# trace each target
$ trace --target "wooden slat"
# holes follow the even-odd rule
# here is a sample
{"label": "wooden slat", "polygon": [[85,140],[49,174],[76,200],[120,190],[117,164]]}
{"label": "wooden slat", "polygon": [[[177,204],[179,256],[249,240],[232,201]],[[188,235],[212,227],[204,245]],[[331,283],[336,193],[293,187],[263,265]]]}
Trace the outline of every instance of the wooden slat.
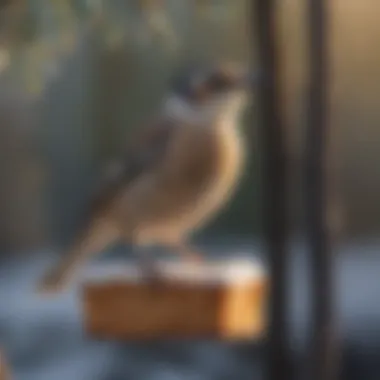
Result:
{"label": "wooden slat", "polygon": [[125,277],[112,276],[93,278],[86,281],[83,288],[85,327],[89,334],[95,337],[113,339],[131,339],[210,338],[243,339],[257,338],[264,331],[264,317],[263,308],[266,292],[266,277],[257,273],[257,267],[252,269],[251,275],[243,274],[236,264],[228,264],[231,273],[223,273],[226,264],[216,269],[212,264],[214,271],[207,276],[207,268],[193,268],[192,273],[183,269],[184,264],[178,263],[169,270],[163,271],[165,280],[163,284],[154,288],[143,281],[132,276],[131,265],[125,268]]}

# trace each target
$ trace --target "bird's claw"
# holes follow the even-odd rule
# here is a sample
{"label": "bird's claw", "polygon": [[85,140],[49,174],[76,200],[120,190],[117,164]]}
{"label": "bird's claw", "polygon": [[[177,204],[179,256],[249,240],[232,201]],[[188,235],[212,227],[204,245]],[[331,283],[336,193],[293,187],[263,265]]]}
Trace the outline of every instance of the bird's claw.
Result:
{"label": "bird's claw", "polygon": [[141,266],[142,279],[151,289],[156,290],[164,285],[165,281],[166,282],[162,274],[158,269],[158,268],[155,263],[149,262],[150,263],[144,262]]}
{"label": "bird's claw", "polygon": [[204,259],[202,255],[198,253],[192,252],[186,256],[187,261],[193,264],[200,264],[204,262]]}

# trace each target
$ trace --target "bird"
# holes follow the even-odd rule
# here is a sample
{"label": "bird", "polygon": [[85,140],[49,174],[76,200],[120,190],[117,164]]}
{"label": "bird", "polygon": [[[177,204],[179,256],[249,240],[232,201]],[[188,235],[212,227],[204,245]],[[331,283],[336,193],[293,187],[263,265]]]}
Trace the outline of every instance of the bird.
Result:
{"label": "bird", "polygon": [[191,235],[206,225],[231,199],[239,183],[246,159],[246,148],[240,126],[240,119],[249,102],[251,86],[255,77],[243,64],[223,62],[207,66],[187,68],[174,77],[167,95],[164,99],[158,113],[145,127],[141,127],[130,140],[122,158],[115,162],[103,185],[90,204],[87,221],[69,250],[63,257],[40,281],[39,290],[43,292],[59,292],[69,286],[76,274],[88,259],[103,251],[112,244],[119,242],[130,243],[136,250],[143,273],[150,279],[159,277],[152,258],[148,253],[148,247],[158,246],[177,254],[185,260],[197,262],[203,260],[203,255],[189,243]]}

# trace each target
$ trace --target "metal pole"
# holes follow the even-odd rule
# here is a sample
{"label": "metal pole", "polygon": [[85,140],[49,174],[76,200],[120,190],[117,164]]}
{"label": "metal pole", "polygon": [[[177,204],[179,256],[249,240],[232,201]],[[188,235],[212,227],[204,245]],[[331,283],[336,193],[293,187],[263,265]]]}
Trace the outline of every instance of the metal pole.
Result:
{"label": "metal pole", "polygon": [[336,379],[336,364],[333,298],[333,266],[331,236],[328,218],[329,214],[328,209],[331,203],[329,197],[328,167],[331,159],[328,154],[328,27],[326,17],[327,9],[327,2],[323,0],[308,0],[309,20],[309,67],[310,71],[308,121],[306,140],[306,171],[305,175],[306,219],[307,237],[311,252],[313,311],[312,316],[310,372],[306,377],[311,380],[331,380]]}
{"label": "metal pole", "polygon": [[283,121],[282,106],[280,95],[280,83],[278,55],[278,50],[276,42],[275,0],[255,0],[253,10],[253,25],[255,25],[255,35],[257,42],[259,63],[263,78],[261,82],[258,96],[262,147],[263,170],[263,209],[264,235],[269,257],[270,292],[269,299],[268,361],[267,374],[269,380],[288,380],[292,378],[291,367],[291,361],[286,332],[288,325],[286,318],[286,309],[287,299],[286,295],[287,239],[287,227],[288,223],[287,206],[287,180],[288,170],[285,137],[285,126]]}

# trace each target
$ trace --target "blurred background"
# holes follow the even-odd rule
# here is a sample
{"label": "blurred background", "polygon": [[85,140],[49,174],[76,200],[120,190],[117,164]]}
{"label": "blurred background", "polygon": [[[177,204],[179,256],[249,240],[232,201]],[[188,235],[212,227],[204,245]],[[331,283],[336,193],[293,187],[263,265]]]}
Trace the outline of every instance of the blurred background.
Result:
{"label": "blurred background", "polygon": [[[8,0],[0,3],[0,339],[16,380],[93,379],[260,379],[260,344],[236,346],[213,342],[173,343],[142,345],[90,341],[81,330],[80,307],[75,291],[53,300],[40,300],[33,292],[33,286],[42,273],[62,252],[61,247],[71,239],[85,211],[89,197],[103,166],[121,152],[130,135],[159,107],[173,73],[187,63],[226,59],[250,62],[255,67],[255,27],[251,22],[250,0],[53,0]],[[380,174],[377,159],[380,142],[380,102],[377,92],[380,87],[380,50],[375,43],[380,31],[377,15],[380,6],[373,0],[349,1],[337,0],[330,3],[331,49],[331,140],[334,145],[334,183],[337,195],[335,205],[340,224],[340,238],[337,250],[337,277],[344,357],[343,378],[372,380],[380,377],[380,307],[378,302],[380,262]],[[301,197],[298,176],[302,164],[306,66],[305,0],[282,0],[279,4],[280,35],[282,44],[287,113],[295,188],[292,192],[292,224],[294,235],[292,270],[292,315],[295,355],[302,351],[302,335],[307,315],[307,274],[303,255]],[[260,143],[257,131],[256,108],[254,103],[244,121],[243,130],[250,148],[249,163],[237,195],[225,210],[198,238],[211,254],[232,254],[236,251],[260,256]]]}

